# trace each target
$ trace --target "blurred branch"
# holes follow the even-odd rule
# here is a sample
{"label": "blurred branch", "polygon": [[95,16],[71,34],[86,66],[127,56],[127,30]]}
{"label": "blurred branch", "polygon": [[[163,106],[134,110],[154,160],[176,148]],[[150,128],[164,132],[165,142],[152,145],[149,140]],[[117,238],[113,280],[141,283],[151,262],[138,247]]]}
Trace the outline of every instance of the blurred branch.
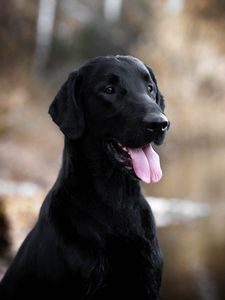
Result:
{"label": "blurred branch", "polygon": [[183,8],[184,10],[185,0],[167,0],[167,3],[166,8],[169,13],[173,15],[177,15],[182,12]]}
{"label": "blurred branch", "polygon": [[37,21],[36,44],[34,63],[35,68],[39,70],[44,68],[45,67],[49,57],[51,47],[55,21],[57,0],[39,0],[38,17]]}
{"label": "blurred branch", "polygon": [[104,15],[106,20],[110,22],[118,22],[120,18],[122,6],[123,0],[104,0]]}

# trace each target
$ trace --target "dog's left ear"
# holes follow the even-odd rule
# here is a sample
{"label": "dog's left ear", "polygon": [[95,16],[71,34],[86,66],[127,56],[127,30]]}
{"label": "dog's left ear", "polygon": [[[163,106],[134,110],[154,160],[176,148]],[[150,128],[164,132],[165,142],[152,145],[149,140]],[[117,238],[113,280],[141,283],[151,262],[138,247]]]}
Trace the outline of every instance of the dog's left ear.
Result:
{"label": "dog's left ear", "polygon": [[54,121],[59,127],[64,134],[66,136],[71,139],[75,139],[79,138],[82,134],[84,130],[84,118],[82,109],[77,95],[79,91],[78,92],[79,87],[78,80],[78,71],[73,71],[69,76],[67,80],[63,85],[57,94],[49,108],[49,113]]}
{"label": "dog's left ear", "polygon": [[157,102],[161,108],[163,112],[165,108],[165,104],[163,96],[159,90],[158,87],[156,78],[152,70],[149,66],[145,64],[145,65],[149,72],[151,77],[154,82],[156,86],[157,90],[156,98]]}

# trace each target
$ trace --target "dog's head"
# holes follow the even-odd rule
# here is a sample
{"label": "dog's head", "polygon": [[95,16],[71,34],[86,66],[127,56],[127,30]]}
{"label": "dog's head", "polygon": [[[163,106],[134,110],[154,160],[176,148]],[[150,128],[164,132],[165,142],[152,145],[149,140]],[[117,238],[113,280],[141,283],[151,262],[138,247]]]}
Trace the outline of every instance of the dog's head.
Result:
{"label": "dog's head", "polygon": [[158,181],[161,176],[159,163],[157,155],[151,147],[151,143],[161,144],[169,127],[169,122],[164,113],[164,100],[158,88],[155,77],[151,69],[138,59],[130,56],[109,56],[107,57],[100,57],[93,59],[76,71],[72,72],[56,96],[50,107],[49,112],[53,119],[65,135],[70,139],[77,139],[81,137],[85,131],[102,141],[102,145],[111,159],[121,168],[147,182]]}

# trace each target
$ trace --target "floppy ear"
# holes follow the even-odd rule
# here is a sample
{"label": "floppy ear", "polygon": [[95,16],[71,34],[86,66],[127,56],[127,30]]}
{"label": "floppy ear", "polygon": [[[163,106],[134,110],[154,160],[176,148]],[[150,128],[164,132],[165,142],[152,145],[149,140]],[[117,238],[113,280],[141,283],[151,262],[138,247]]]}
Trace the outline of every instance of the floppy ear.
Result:
{"label": "floppy ear", "polygon": [[70,74],[66,82],[62,86],[53,101],[49,108],[49,113],[54,121],[59,127],[64,134],[66,136],[71,139],[75,139],[79,138],[82,134],[84,130],[84,118],[82,109],[77,96],[78,83],[77,82],[78,72],[76,71]]}
{"label": "floppy ear", "polygon": [[151,77],[155,84],[157,88],[156,98],[157,102],[161,108],[162,110],[163,112],[165,108],[164,98],[160,91],[159,91],[156,78],[151,68],[147,65],[145,65],[149,72]]}

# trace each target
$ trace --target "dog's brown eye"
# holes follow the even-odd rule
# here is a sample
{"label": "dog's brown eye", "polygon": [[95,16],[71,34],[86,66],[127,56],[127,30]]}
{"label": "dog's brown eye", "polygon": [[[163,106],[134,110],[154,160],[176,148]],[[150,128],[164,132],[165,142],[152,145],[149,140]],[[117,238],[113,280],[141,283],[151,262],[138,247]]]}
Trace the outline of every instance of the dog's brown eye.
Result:
{"label": "dog's brown eye", "polygon": [[147,88],[149,93],[153,92],[153,86],[149,84]]}
{"label": "dog's brown eye", "polygon": [[109,86],[105,88],[104,92],[107,94],[114,94],[115,92],[115,91],[114,87],[110,86]]}

